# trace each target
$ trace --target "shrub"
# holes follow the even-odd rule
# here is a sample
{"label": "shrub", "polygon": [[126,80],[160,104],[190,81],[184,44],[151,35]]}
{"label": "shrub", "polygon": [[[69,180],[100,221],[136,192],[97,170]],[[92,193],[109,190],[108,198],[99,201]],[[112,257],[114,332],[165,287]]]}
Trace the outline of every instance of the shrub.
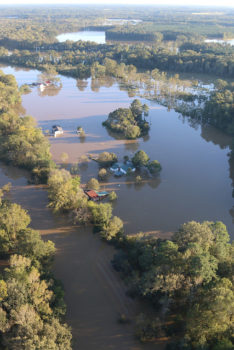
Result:
{"label": "shrub", "polygon": [[146,166],[149,160],[149,157],[148,156],[144,151],[140,150],[139,151],[135,153],[134,157],[132,159],[132,163],[137,167]]}
{"label": "shrub", "polygon": [[100,153],[97,160],[99,164],[103,166],[108,167],[115,163],[118,160],[116,154],[111,152],[104,152]]}
{"label": "shrub", "polygon": [[136,184],[140,184],[142,181],[142,177],[141,176],[137,176],[135,180]]}
{"label": "shrub", "polygon": [[108,224],[103,226],[102,230],[100,232],[100,236],[104,239],[108,241],[109,241],[122,231],[123,227],[123,223],[121,219],[116,216],[115,216],[109,220]]}
{"label": "shrub", "polygon": [[98,176],[100,180],[102,180],[106,179],[107,176],[107,172],[105,168],[101,168],[99,171]]}
{"label": "shrub", "polygon": [[109,196],[109,200],[112,201],[116,200],[117,199],[117,195],[115,191],[111,191],[113,192],[110,192]]}
{"label": "shrub", "polygon": [[161,171],[162,168],[160,163],[156,160],[152,160],[154,161],[149,162],[147,166],[151,174],[155,174]]}
{"label": "shrub", "polygon": [[95,190],[99,190],[100,186],[98,180],[94,178],[91,178],[86,185],[86,188],[89,189]]}

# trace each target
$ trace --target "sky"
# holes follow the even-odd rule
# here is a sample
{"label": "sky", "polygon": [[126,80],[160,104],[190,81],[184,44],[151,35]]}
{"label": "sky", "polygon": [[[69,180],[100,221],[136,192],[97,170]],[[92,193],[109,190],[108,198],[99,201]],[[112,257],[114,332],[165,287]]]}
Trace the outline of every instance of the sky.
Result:
{"label": "sky", "polygon": [[127,5],[127,4],[134,5],[183,5],[210,6],[217,6],[234,7],[234,0],[221,0],[223,1],[217,0],[179,0],[0,0],[0,5],[8,4],[17,4],[19,5],[24,4],[28,4],[32,5],[37,4],[91,4],[104,4],[108,5],[112,4]]}

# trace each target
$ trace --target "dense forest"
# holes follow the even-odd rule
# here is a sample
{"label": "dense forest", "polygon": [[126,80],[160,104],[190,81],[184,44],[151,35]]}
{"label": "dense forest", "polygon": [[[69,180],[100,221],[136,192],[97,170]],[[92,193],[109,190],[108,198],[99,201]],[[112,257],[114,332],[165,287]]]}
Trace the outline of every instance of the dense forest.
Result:
{"label": "dense forest", "polygon": [[[90,75],[89,68],[94,63],[104,64],[104,59],[109,58],[113,59],[119,64],[134,65],[137,69],[152,70],[156,68],[165,71],[173,72],[204,73],[224,77],[228,77],[232,78],[234,75],[234,47],[228,47],[228,49],[220,44],[209,44],[211,43],[193,45],[189,44],[187,50],[185,43],[182,47],[182,50],[177,53],[166,47],[157,46],[149,47],[142,44],[134,45],[125,45],[121,44],[117,45],[100,45],[93,43],[75,42],[67,42],[65,43],[44,44],[42,48],[38,47],[33,43],[28,45],[27,50],[14,50],[10,53],[2,47],[0,49],[0,61],[6,63],[34,67],[41,69],[45,68],[49,65],[53,66],[58,72],[68,71],[70,75],[77,76],[81,76],[82,70],[87,71],[86,76]],[[18,45],[14,41],[9,43],[5,46],[12,50]],[[0,44],[4,45],[4,40]]]}
{"label": "dense forest", "polygon": [[234,246],[229,243],[229,236],[224,224],[220,222],[208,222],[198,223],[193,221],[183,224],[170,240],[153,239],[140,234],[135,237],[130,236],[120,241],[121,252],[115,256],[113,263],[115,268],[120,271],[130,287],[129,293],[133,296],[140,296],[150,301],[157,311],[158,317],[148,318],[144,315],[140,315],[137,335],[142,341],[155,339],[155,335],[177,335],[181,339],[168,345],[166,349],[216,349],[233,349],[232,335],[234,303],[233,286],[233,251]]}
{"label": "dense forest", "polygon": [[1,349],[38,349],[71,350],[71,332],[67,325],[62,323],[62,319],[65,313],[66,308],[63,299],[63,291],[59,282],[54,279],[51,270],[55,249],[54,245],[51,241],[43,242],[39,232],[29,228],[30,218],[26,211],[17,204],[9,201],[6,196],[6,192],[10,190],[8,184],[0,190],[0,249],[1,261],[6,261],[7,265],[0,277],[0,345]]}

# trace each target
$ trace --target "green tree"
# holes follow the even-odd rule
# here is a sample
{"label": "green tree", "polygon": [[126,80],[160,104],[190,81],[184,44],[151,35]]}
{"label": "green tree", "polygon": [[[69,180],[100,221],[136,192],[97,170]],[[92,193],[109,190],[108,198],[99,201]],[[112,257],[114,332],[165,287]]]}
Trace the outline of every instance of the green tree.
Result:
{"label": "green tree", "polygon": [[98,176],[100,180],[105,180],[107,176],[107,172],[105,168],[101,168],[98,173]]}
{"label": "green tree", "polygon": [[108,241],[109,241],[115,237],[118,233],[122,232],[123,228],[123,223],[121,219],[116,216],[113,216],[113,218],[111,218],[107,224],[103,225],[103,226],[100,232],[100,236],[104,239]]}
{"label": "green tree", "polygon": [[140,117],[142,116],[143,108],[142,104],[141,103],[138,99],[136,99],[131,103],[130,108],[135,118]]}
{"label": "green tree", "polygon": [[101,204],[91,203],[90,206],[92,214],[93,221],[95,225],[101,229],[103,226],[108,224],[111,218],[112,214],[112,208],[111,204],[107,203],[103,204],[102,202]]}
{"label": "green tree", "polygon": [[48,180],[49,192],[49,201],[50,199],[49,207],[53,208],[54,212],[66,211],[77,208],[79,205],[79,201],[83,198],[84,194],[80,187],[80,179],[78,176],[72,177],[70,173],[64,169],[58,170],[60,169],[55,169],[50,172],[50,175]]}
{"label": "green tree", "polygon": [[201,290],[197,298],[198,302],[194,304],[192,310],[189,310],[186,325],[187,330],[186,333],[186,337],[194,348],[199,347],[209,344],[216,343],[216,339],[226,338],[227,334],[231,335],[231,330],[233,325],[234,297],[232,285],[231,281],[225,279],[221,279],[216,282],[209,290]]}
{"label": "green tree", "polygon": [[147,154],[143,151],[141,150],[137,152],[136,152],[133,158],[132,159],[132,163],[137,167],[147,166],[148,162],[149,162],[149,158]]}
{"label": "green tree", "polygon": [[98,180],[94,178],[92,178],[87,182],[86,187],[87,189],[98,190],[99,190],[100,186]]}
{"label": "green tree", "polygon": [[161,171],[162,168],[160,163],[156,160],[149,162],[147,166],[151,174],[156,174]]}

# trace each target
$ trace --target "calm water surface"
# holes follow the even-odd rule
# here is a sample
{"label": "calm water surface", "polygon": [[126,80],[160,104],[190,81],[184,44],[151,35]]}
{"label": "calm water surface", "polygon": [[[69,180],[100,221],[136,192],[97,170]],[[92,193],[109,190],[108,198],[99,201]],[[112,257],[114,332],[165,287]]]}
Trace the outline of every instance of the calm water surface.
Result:
{"label": "calm water surface", "polygon": [[[183,223],[189,220],[222,220],[228,227],[229,233],[234,237],[232,186],[232,180],[229,175],[233,173],[233,165],[228,163],[231,139],[211,126],[195,127],[190,126],[187,119],[182,119],[178,113],[171,111],[152,102],[142,101],[150,105],[149,121],[151,122],[151,129],[148,137],[133,141],[128,141],[116,139],[102,126],[102,122],[107,118],[108,113],[119,107],[127,107],[133,99],[129,97],[127,92],[111,78],[100,81],[88,80],[84,82],[70,78],[61,77],[62,88],[55,90],[49,88],[41,93],[36,87],[30,94],[23,96],[23,105],[28,114],[33,115],[44,130],[50,129],[52,125],[57,123],[62,126],[65,132],[62,137],[50,139],[54,159],[59,163],[62,152],[68,153],[70,163],[77,162],[80,156],[84,154],[105,151],[115,152],[120,160],[125,155],[131,157],[137,150],[142,149],[147,152],[152,160],[157,159],[162,164],[163,170],[158,178],[147,181],[140,185],[135,185],[133,179],[119,178],[110,177],[105,189],[115,189],[118,195],[118,199],[114,207],[114,214],[119,216],[125,221],[125,229],[127,233],[146,232],[156,232],[164,236],[174,231]],[[30,70],[15,70],[9,67],[2,69],[7,73],[14,74],[19,84],[35,81],[39,72]],[[98,165],[94,162],[89,162],[86,166],[80,167],[82,182],[86,182],[89,178],[98,174]],[[82,125],[86,133],[86,137],[83,141],[78,138],[75,132],[77,125]]]}
{"label": "calm water surface", "polygon": [[[120,158],[126,155],[131,156],[139,149],[145,150],[152,159],[158,159],[164,169],[159,177],[136,186],[132,179],[110,177],[108,182],[103,186],[107,189],[116,189],[119,198],[114,206],[114,213],[125,221],[125,229],[127,233],[143,232],[157,232],[165,238],[182,223],[188,220],[222,220],[227,226],[233,238],[232,205],[232,179],[234,175],[234,166],[227,161],[231,139],[212,127],[192,127],[176,113],[151,102],[149,118],[151,129],[148,137],[134,141],[117,140],[102,127],[102,121],[106,119],[109,112],[119,107],[127,107],[132,100],[119,84],[112,79],[82,81],[61,77],[62,86],[55,88],[47,88],[42,92],[35,87],[30,94],[23,96],[23,105],[27,113],[33,115],[44,130],[50,129],[53,124],[60,124],[65,132],[62,137],[50,139],[54,159],[59,163],[62,152],[68,152],[70,164],[76,162],[81,155],[88,153],[97,153],[104,150],[116,152]],[[143,350],[162,349],[164,344],[152,344],[144,345],[137,342],[133,335],[134,321],[128,325],[120,325],[117,321],[118,313],[124,313],[133,321],[140,312],[149,312],[148,307],[130,299],[125,295],[126,289],[117,273],[113,272],[110,262],[115,251],[93,234],[91,228],[78,228],[71,226],[65,218],[54,216],[47,207],[48,202],[47,193],[41,186],[29,186],[26,179],[27,175],[24,171],[0,164],[0,186],[10,181],[13,185],[11,193],[12,199],[28,210],[32,218],[32,227],[39,230],[44,237],[55,242],[57,250],[54,267],[56,277],[62,280],[65,288],[65,298],[67,305],[67,321],[72,328],[74,342],[73,349],[92,350],[96,349],[129,350]],[[4,72],[14,74],[19,85],[36,81],[40,73],[35,70],[14,69],[5,66]],[[80,167],[82,181],[86,182],[90,177],[97,175],[98,169],[96,162],[90,162]],[[82,125],[86,133],[86,138],[81,142],[75,132],[77,125]]]}
{"label": "calm water surface", "polygon": [[[66,218],[59,216],[54,216],[47,206],[48,204],[47,191],[41,186],[27,185],[27,172],[0,163],[0,187],[9,182],[13,183],[10,194],[11,200],[18,203],[28,210],[32,220],[31,227],[40,231],[44,239],[54,241],[56,248],[56,255],[54,265],[54,275],[62,281],[65,289],[65,300],[67,307],[66,321],[72,328],[74,350],[104,350],[108,349],[115,350],[163,350],[163,344],[141,344],[134,338],[134,321],[139,313],[148,312],[149,307],[127,297],[126,292],[126,287],[117,272],[114,271],[110,263],[113,258],[114,249],[100,240],[98,236],[93,235],[91,227],[79,228],[72,226]],[[132,320],[131,324],[123,326],[117,322],[119,313],[123,313]]]}
{"label": "calm water surface", "polygon": [[220,40],[222,39],[206,39],[205,42],[208,43],[217,43],[226,44],[230,44],[232,47],[234,44],[234,39]]}
{"label": "calm water surface", "polygon": [[66,40],[77,41],[81,40],[84,41],[91,41],[95,42],[99,44],[103,44],[106,42],[105,35],[105,31],[81,31],[77,32],[67,33],[61,34],[56,37],[59,42],[65,42]]}

